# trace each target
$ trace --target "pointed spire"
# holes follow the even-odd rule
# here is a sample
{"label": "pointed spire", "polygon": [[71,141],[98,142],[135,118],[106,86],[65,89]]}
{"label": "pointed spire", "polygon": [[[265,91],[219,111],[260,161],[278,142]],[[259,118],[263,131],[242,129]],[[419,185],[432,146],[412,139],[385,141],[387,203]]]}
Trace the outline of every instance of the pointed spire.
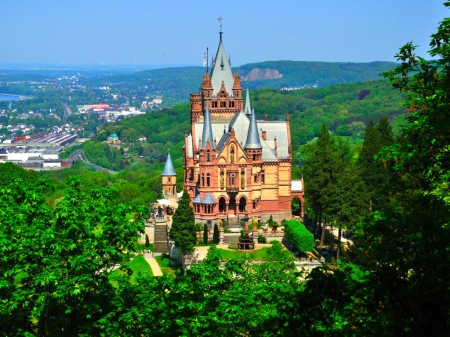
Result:
{"label": "pointed spire", "polygon": [[229,60],[226,54],[222,39],[222,32],[220,32],[220,39],[218,48],[212,65],[211,74],[211,81],[213,88],[213,95],[217,95],[217,94],[221,89],[221,85],[224,81],[226,90],[229,94],[233,92],[232,91],[234,80],[231,69]]}
{"label": "pointed spire", "polygon": [[174,167],[171,159],[170,152],[169,150],[168,156],[166,160],[166,161],[163,173],[162,172],[162,176],[175,176],[177,175],[174,169]]}
{"label": "pointed spire", "polygon": [[202,141],[201,150],[205,149],[208,140],[209,140],[211,148],[214,149],[213,135],[212,132],[211,120],[210,116],[209,107],[207,103],[204,115],[204,122],[202,136]]}
{"label": "pointed spire", "polygon": [[253,109],[251,113],[250,123],[248,131],[246,143],[244,147],[244,149],[262,149],[262,146],[260,142],[260,139],[257,126],[255,114]]}
{"label": "pointed spire", "polygon": [[246,98],[244,111],[246,115],[251,115],[251,107],[249,94],[249,90],[247,88],[246,93]]}

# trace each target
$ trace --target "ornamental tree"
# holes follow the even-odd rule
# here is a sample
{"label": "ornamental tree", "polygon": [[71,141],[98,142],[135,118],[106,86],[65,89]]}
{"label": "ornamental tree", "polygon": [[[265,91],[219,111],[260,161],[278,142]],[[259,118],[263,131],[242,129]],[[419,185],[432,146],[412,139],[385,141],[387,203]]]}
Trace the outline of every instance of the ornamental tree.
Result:
{"label": "ornamental tree", "polygon": [[169,234],[170,238],[174,240],[176,245],[180,248],[182,252],[187,249],[188,250],[192,250],[196,242],[195,224],[195,220],[193,208],[190,205],[190,197],[188,192],[185,189],[179,203],[178,207],[173,216],[172,221],[172,226]]}

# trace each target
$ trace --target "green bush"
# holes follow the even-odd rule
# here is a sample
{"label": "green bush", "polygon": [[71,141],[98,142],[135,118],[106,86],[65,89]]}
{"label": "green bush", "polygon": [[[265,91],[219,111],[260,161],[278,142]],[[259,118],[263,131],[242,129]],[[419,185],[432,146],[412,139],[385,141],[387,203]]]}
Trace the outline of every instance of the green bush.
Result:
{"label": "green bush", "polygon": [[203,242],[206,246],[208,243],[208,228],[205,222],[203,232]]}
{"label": "green bush", "polygon": [[309,232],[303,224],[295,220],[289,220],[285,222],[285,235],[288,240],[298,251],[303,252],[311,252],[314,248],[314,239],[313,234]]}
{"label": "green bush", "polygon": [[258,243],[267,243],[267,240],[265,236],[261,234],[259,234],[258,237]]}
{"label": "green bush", "polygon": [[213,244],[218,244],[219,242],[219,230],[217,224],[214,224],[213,240]]}

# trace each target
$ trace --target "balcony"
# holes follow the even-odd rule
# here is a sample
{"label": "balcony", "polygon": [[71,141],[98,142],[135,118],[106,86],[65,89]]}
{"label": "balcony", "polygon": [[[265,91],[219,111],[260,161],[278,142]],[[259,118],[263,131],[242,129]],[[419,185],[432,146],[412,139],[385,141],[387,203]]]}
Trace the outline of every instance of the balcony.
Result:
{"label": "balcony", "polygon": [[226,189],[227,192],[230,193],[238,193],[239,191],[239,187],[237,186],[227,186]]}

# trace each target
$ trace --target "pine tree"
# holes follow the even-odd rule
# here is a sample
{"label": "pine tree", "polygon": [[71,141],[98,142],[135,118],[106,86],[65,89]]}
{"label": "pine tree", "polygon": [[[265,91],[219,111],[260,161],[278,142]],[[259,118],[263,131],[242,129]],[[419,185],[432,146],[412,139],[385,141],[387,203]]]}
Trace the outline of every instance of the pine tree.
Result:
{"label": "pine tree", "polygon": [[376,127],[371,119],[368,125],[367,124],[362,149],[357,162],[361,178],[364,182],[369,195],[369,204],[367,208],[370,210],[378,210],[384,207],[389,201],[389,195],[387,192],[390,179],[390,175],[381,162],[375,158],[382,148],[393,143],[393,134],[387,118],[382,118]]}
{"label": "pine tree", "polygon": [[206,246],[208,243],[208,229],[206,223],[204,224],[203,235],[203,242]]}
{"label": "pine tree", "polygon": [[194,211],[190,205],[190,197],[188,192],[185,189],[181,198],[177,209],[174,215],[173,214],[172,225],[169,235],[175,242],[176,246],[178,246],[182,251],[187,250],[192,250],[196,242],[195,223]]}
{"label": "pine tree", "polygon": [[[305,163],[305,189],[307,200],[311,203],[311,207],[318,216],[319,223],[321,223],[321,219],[324,211],[324,203],[326,200],[327,189],[329,186],[331,174],[332,150],[332,140],[328,130],[325,125],[322,125],[318,140],[314,147],[312,155],[307,160]],[[322,228],[321,245],[323,245],[324,232],[324,228]]]}
{"label": "pine tree", "polygon": [[213,244],[218,244],[219,242],[219,230],[217,224],[214,225],[213,240]]}

